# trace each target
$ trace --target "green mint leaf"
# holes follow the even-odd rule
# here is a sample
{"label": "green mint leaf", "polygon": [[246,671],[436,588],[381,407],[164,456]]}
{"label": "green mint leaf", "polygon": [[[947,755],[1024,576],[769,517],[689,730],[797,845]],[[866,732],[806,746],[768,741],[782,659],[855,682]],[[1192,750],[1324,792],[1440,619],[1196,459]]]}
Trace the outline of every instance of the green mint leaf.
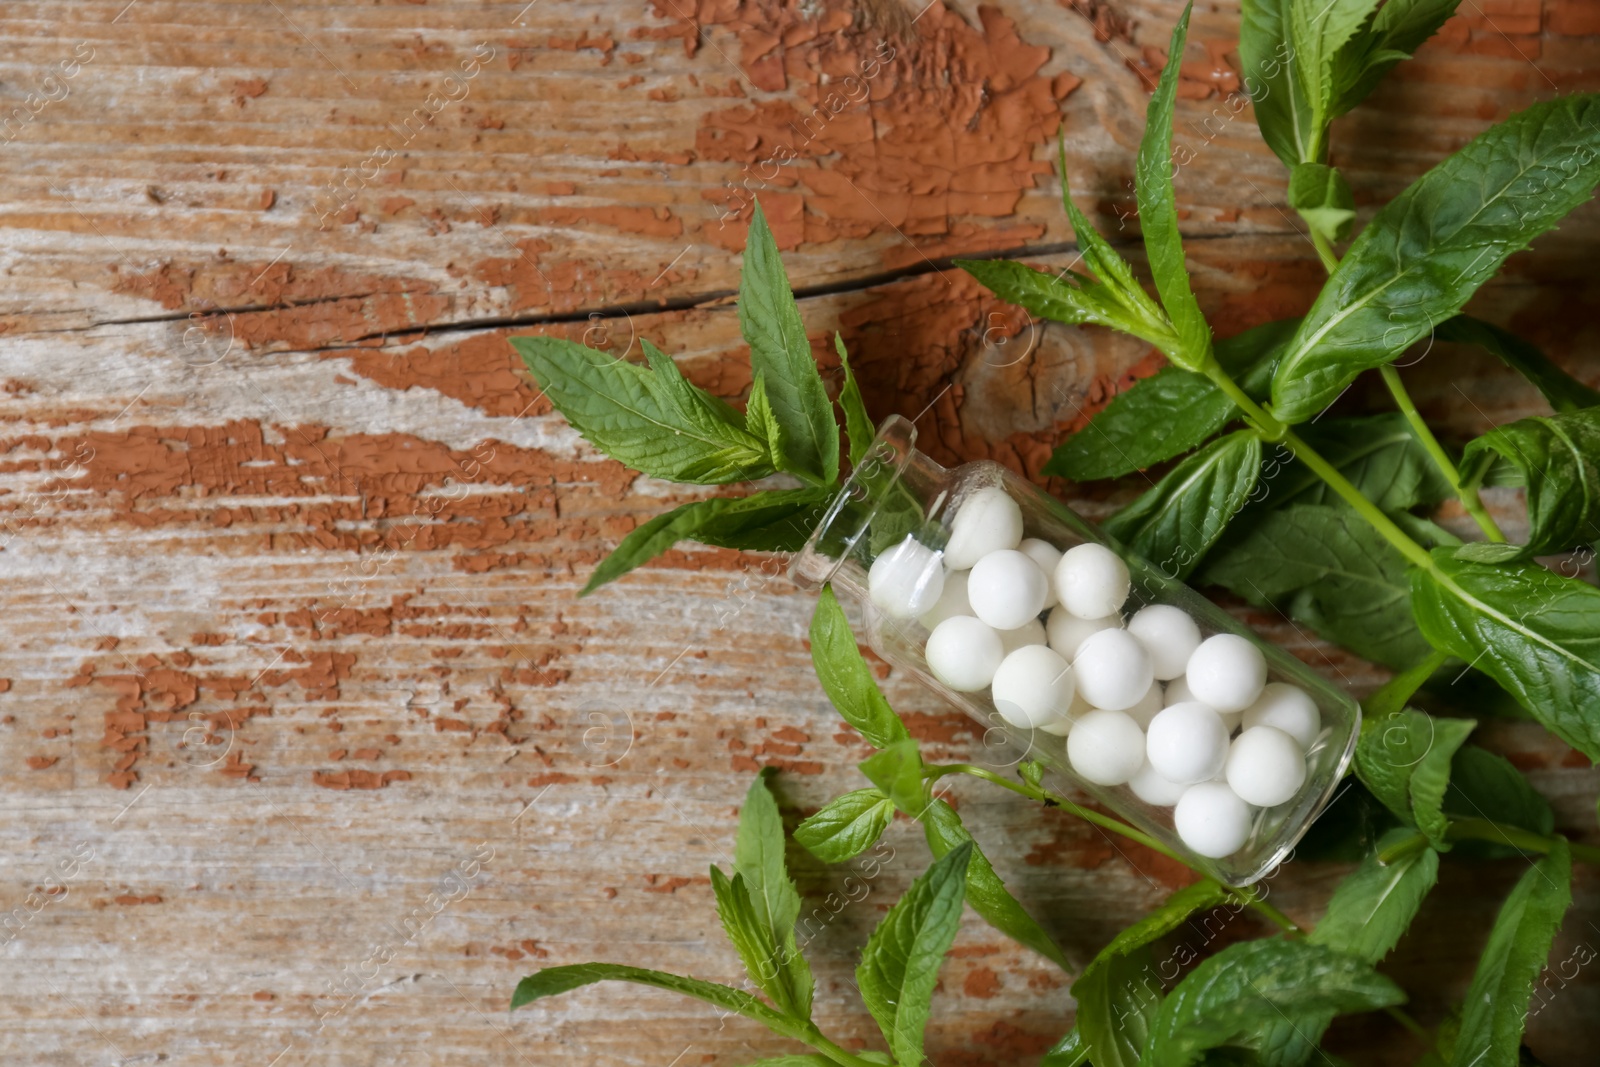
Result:
{"label": "green mint leaf", "polygon": [[1289,38],[1294,48],[1302,88],[1313,109],[1313,129],[1321,132],[1332,118],[1335,92],[1335,60],[1339,53],[1366,24],[1379,0],[1290,0],[1287,6]]}
{"label": "green mint leaf", "polygon": [[1496,273],[1506,258],[1558,223],[1570,211],[1588,200],[1600,175],[1600,95],[1582,94],[1537,104],[1484,132],[1454,155],[1439,163],[1383,208],[1353,242],[1338,268],[1333,272],[1279,363],[1273,387],[1273,413],[1290,424],[1307,420],[1332,402],[1363,370],[1386,364],[1458,311],[1483,282]]}
{"label": "green mint leaf", "polygon": [[1184,1067],[1201,1061],[1206,1050],[1233,1046],[1268,1055],[1295,1040],[1295,1029],[1319,1031],[1333,1015],[1374,1010],[1404,1002],[1404,994],[1394,983],[1354,957],[1302,941],[1258,940],[1230,945],[1197,966],[1167,996],[1155,1018],[1141,1063],[1143,1067]]}
{"label": "green mint leaf", "polygon": [[734,855],[734,867],[747,889],[753,916],[764,929],[780,957],[774,961],[777,973],[768,980],[778,992],[767,991],[786,1012],[802,1019],[809,1017],[813,987],[810,968],[797,949],[794,929],[802,901],[787,871],[782,820],[764,772],[751,784],[741,811]]}
{"label": "green mint leaf", "polygon": [[737,989],[678,975],[624,965],[596,962],[546,968],[522,979],[514,992],[510,1006],[513,1010],[540,999],[603,981],[626,981],[688,995],[762,1023],[781,1033],[790,1032],[784,1017],[753,996]]}
{"label": "green mint leaf", "polygon": [[838,428],[771,231],[757,201],[748,231],[738,302],[741,331],[751,350],[752,371],[763,376],[773,417],[780,428],[784,451],[775,466],[815,484],[828,485],[838,480]]}
{"label": "green mint leaf", "polygon": [[738,953],[751,980],[771,998],[780,1011],[803,1020],[810,1012],[794,1002],[784,978],[785,960],[770,928],[756,915],[751,894],[742,874],[736,871],[731,881],[717,866],[711,865],[710,874],[718,915],[726,934]]}
{"label": "green mint leaf", "polygon": [[[1436,504],[1455,495],[1453,488],[1421,445],[1402,414],[1394,412],[1377,415],[1323,420],[1305,426],[1300,435],[1306,443],[1350,480],[1361,493],[1385,511],[1403,510],[1425,504]],[[1289,461],[1269,482],[1268,505],[1280,507],[1292,503],[1344,506],[1342,499],[1315,473],[1298,461]],[[1275,456],[1268,463],[1269,472],[1276,464]]]}
{"label": "green mint leaf", "polygon": [[1372,723],[1361,734],[1356,748],[1355,769],[1363,784],[1399,818],[1423,832],[1435,849],[1446,850],[1450,847],[1443,838],[1450,822],[1442,810],[1454,755],[1477,724],[1472,720],[1435,718],[1410,708]]}
{"label": "green mint leaf", "polygon": [[1003,300],[1021,306],[1037,317],[1073,325],[1091,324],[1103,326],[1139,337],[1156,347],[1176,363],[1183,360],[1181,339],[1162,321],[1152,322],[1131,310],[1114,287],[1070,269],[1055,275],[1009,260],[955,260],[956,264]]}
{"label": "green mint leaf", "polygon": [[1181,462],[1155,485],[1104,523],[1104,530],[1171,574],[1185,578],[1206,554],[1245,503],[1255,485],[1261,464],[1260,437],[1252,430],[1239,430],[1215,441]]}
{"label": "green mint leaf", "polygon": [[773,414],[765,386],[764,375],[757,371],[753,376],[750,395],[746,409],[746,424],[749,431],[766,443],[769,455],[775,467],[782,469],[780,465],[785,462],[782,430]]}
{"label": "green mint leaf", "polygon": [[907,739],[886,746],[859,765],[861,772],[900,810],[914,818],[921,818],[928,801],[919,747],[915,740]]}
{"label": "green mint leaf", "polygon": [[1290,40],[1289,9],[1293,0],[1242,0],[1239,50],[1245,89],[1252,99],[1257,123],[1265,142],[1287,166],[1315,160],[1322,131],[1314,126],[1314,108],[1297,69],[1301,60]]}
{"label": "green mint leaf", "polygon": [[1365,31],[1356,35],[1337,55],[1334,66],[1334,94],[1330,118],[1344,114],[1369,95],[1386,73],[1397,63],[1407,59],[1455,13],[1461,0],[1387,0],[1378,10]]}
{"label": "green mint leaf", "polygon": [[862,998],[890,1046],[896,1064],[919,1065],[923,1057],[923,1032],[931,1010],[931,1000],[941,961],[952,944],[959,925],[966,868],[973,850],[966,844],[938,860],[914,882],[871,934],[855,973]]}
{"label": "green mint leaf", "polygon": [[1513,558],[1525,559],[1600,542],[1600,406],[1548,417],[1535,416],[1500,426],[1467,444],[1462,465],[1472,465],[1491,452],[1522,474],[1530,531],[1529,540]]}
{"label": "green mint leaf", "polygon": [[645,341],[648,368],[620,360],[567,340],[545,337],[519,337],[510,339],[546,396],[586,440],[610,457],[649,476],[680,482],[716,484],[757,479],[772,473],[764,442],[746,430],[743,417],[723,402],[688,383],[671,359]]}
{"label": "green mint leaf", "polygon": [[881,749],[910,738],[905,727],[882,694],[856,642],[848,620],[831,589],[826,587],[819,597],[810,626],[811,653],[816,674],[825,692],[842,717],[876,748]]}
{"label": "green mint leaf", "polygon": [[944,856],[964,844],[970,844],[973,850],[972,859],[967,868],[967,901],[986,922],[1016,942],[1041,954],[1065,970],[1071,969],[1063,952],[1037,922],[1009,892],[954,810],[943,800],[936,797],[924,810],[921,822],[927,842],[936,857]]}
{"label": "green mint leaf", "polygon": [[665,552],[681,540],[693,540],[713,546],[753,551],[792,552],[801,549],[834,495],[832,489],[764,490],[741,498],[717,498],[690,502],[652,518],[634,529],[592,573],[580,596],[590,593]]}
{"label": "green mint leaf", "polygon": [[1116,955],[1125,955],[1168,934],[1196,913],[1209,910],[1229,899],[1229,891],[1213,879],[1204,878],[1174,892],[1157,908],[1117,935],[1103,948],[1082,972],[1087,975],[1105,960]]}
{"label": "green mint leaf", "polygon": [[1077,1029],[1095,1067],[1130,1067],[1138,1063],[1147,1039],[1149,1028],[1162,997],[1161,983],[1150,969],[1146,950],[1151,943],[1171,932],[1197,912],[1208,911],[1229,898],[1227,890],[1214,880],[1204,879],[1172,894],[1160,907],[1120,933],[1085,967],[1071,989],[1078,1006]]}
{"label": "green mint leaf", "polygon": [[1058,134],[1058,166],[1061,178],[1063,206],[1074,232],[1075,239],[1084,263],[1109,289],[1111,295],[1137,320],[1143,321],[1155,333],[1163,335],[1171,334],[1171,325],[1165,314],[1139,283],[1125,259],[1113,249],[1071,199],[1069,172],[1066,164],[1064,130]]}
{"label": "green mint leaf", "polygon": [[1176,365],[1195,372],[1203,368],[1211,357],[1211,333],[1191,288],[1180,235],[1173,186],[1172,132],[1176,94],[1192,3],[1186,6],[1171,35],[1167,62],[1147,108],[1146,126],[1135,164],[1135,186],[1139,219],[1152,276],[1164,309],[1176,333],[1179,344],[1166,355]]}
{"label": "green mint leaf", "polygon": [[1335,168],[1315,162],[1297,164],[1292,168],[1288,191],[1289,203],[1315,232],[1330,242],[1341,242],[1347,237],[1356,214],[1353,195],[1345,179]]}
{"label": "green mint leaf", "polygon": [[1040,1063],[1040,1067],[1082,1067],[1089,1062],[1089,1049],[1083,1040],[1079,1029],[1075,1026],[1049,1049]]}
{"label": "green mint leaf", "polygon": [[1571,861],[1567,841],[1558,837],[1549,853],[1533,864],[1517,883],[1497,917],[1467,993],[1451,1062],[1454,1067],[1517,1064],[1534,982],[1544,968],[1557,929],[1571,902]]}
{"label": "green mint leaf", "polygon": [[1308,938],[1310,942],[1349,954],[1370,964],[1378,964],[1404,935],[1417,913],[1424,898],[1437,880],[1439,852],[1427,847],[1384,865],[1378,863],[1378,854],[1409,836],[1409,831],[1397,829],[1384,836],[1356,871],[1347,876],[1337,887],[1322,918]]}
{"label": "green mint leaf", "polygon": [[1072,986],[1073,997],[1077,1004],[1076,1025],[1095,1067],[1137,1067],[1162,998],[1162,985],[1154,969],[1150,949],[1144,946],[1127,954],[1110,955],[1097,969],[1086,970]]}
{"label": "green mint leaf", "polygon": [[1200,574],[1204,581],[1222,586],[1257,605],[1276,604],[1285,608],[1293,619],[1313,627],[1319,634],[1375,661],[1398,669],[1416,662],[1432,651],[1413,620],[1404,558],[1349,506],[1295,504],[1264,514],[1239,536],[1227,538],[1213,550]]}
{"label": "green mint leaf", "polygon": [[[1459,817],[1485,819],[1525,829],[1537,834],[1548,835],[1554,830],[1554,815],[1549,803],[1506,758],[1474,745],[1464,745],[1452,759],[1450,783],[1444,799],[1444,811]],[[1456,842],[1456,848],[1464,853],[1487,858],[1506,858],[1523,854],[1509,845],[1474,840]]]}
{"label": "green mint leaf", "polygon": [[842,337],[836,332],[835,345],[843,373],[843,382],[838,399],[838,403],[845,417],[845,426],[849,447],[849,459],[852,467],[858,465],[867,452],[876,434],[875,426],[866,409],[859,387],[850,367],[848,356]]}
{"label": "green mint leaf", "polygon": [[1470,316],[1458,315],[1440,324],[1436,331],[1437,339],[1449,342],[1473,344],[1495,355],[1534,385],[1556,412],[1566,413],[1600,405],[1600,392],[1580,382],[1554,364],[1538,347],[1506,330]]}
{"label": "green mint leaf", "polygon": [[[1081,482],[1116,477],[1160,463],[1198,446],[1241,414],[1235,404],[1205,376],[1175,367],[1167,367],[1118,394],[1087,425],[1058,447],[1044,468],[1045,473]],[[1267,399],[1274,361],[1298,325],[1297,318],[1262,325],[1215,344],[1216,360],[1255,400]]]}
{"label": "green mint leaf", "polygon": [[802,822],[795,832],[795,839],[814,856],[825,863],[841,863],[859,855],[876,842],[892,821],[895,810],[893,802],[878,788],[868,788],[847,793],[833,799],[822,809]]}
{"label": "green mint leaf", "polygon": [[1454,559],[1449,548],[1433,549],[1434,569],[1412,571],[1412,604],[1421,631],[1433,645],[1466,661],[1493,678],[1545,727],[1594,761],[1600,756],[1600,633],[1600,590],[1574,579],[1566,579],[1532,563],[1518,563],[1493,566]]}

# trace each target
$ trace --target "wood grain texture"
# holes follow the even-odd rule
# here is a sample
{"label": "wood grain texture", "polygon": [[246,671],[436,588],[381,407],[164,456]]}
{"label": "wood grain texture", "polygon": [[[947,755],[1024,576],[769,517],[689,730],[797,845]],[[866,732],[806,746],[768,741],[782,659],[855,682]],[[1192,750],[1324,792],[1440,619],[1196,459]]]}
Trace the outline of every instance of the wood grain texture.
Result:
{"label": "wood grain texture", "polygon": [[[728,860],[739,802],[756,767],[775,763],[784,808],[796,817],[857,784],[864,745],[833,714],[812,678],[804,637],[811,606],[771,560],[687,547],[588,600],[574,599],[588,569],[642,518],[693,494],[630,474],[586,447],[519,372],[504,337],[543,330],[637,357],[641,335],[674,352],[695,381],[737,400],[750,382],[733,306],[748,198],[758,193],[773,221],[819,357],[834,374],[829,335],[843,333],[874,415],[917,414],[927,449],[946,462],[989,456],[1035,475],[1052,444],[1156,359],[1108,333],[1030,324],[948,266],[951,256],[1006,252],[1064,267],[1075,258],[1050,160],[1063,123],[1078,199],[1118,244],[1136,243],[1129,183],[1146,90],[1179,4],[1002,0],[998,7],[719,0],[315,3],[9,3],[0,15],[0,519],[0,916],[0,1059],[34,1065],[739,1064],[788,1048],[756,1027],[660,992],[602,986],[507,1015],[513,984],[535,966],[604,958],[736,982],[739,964],[716,930],[706,865]],[[1600,85],[1600,22],[1581,0],[1475,3],[1335,132],[1335,152],[1368,211],[1491,122],[1532,101]],[[1231,107],[1238,6],[1223,2],[1196,12],[1176,138],[1195,150],[1177,186],[1201,302],[1222,334],[1303,310],[1320,281],[1315,255],[1285,208],[1282,168]],[[1178,873],[1077,823],[986,790],[960,788],[961,810],[1017,894],[1079,960],[1165,895]],[[940,1065],[1030,1062],[1071,1024],[1070,978],[967,915],[937,996],[929,1058]],[[1600,383],[1592,256],[1600,215],[1592,204],[1511,264],[1474,307],[1538,340],[1579,377]],[[915,829],[897,823],[870,879],[794,857],[814,924],[819,1018],[844,1041],[872,1040],[850,982],[852,953],[927,858]],[[1447,861],[1439,890],[1390,968],[1431,1023],[1464,991],[1482,935],[1517,866]],[[1440,348],[1406,371],[1427,414],[1458,438],[1541,409],[1537,395],[1483,356]],[[1574,836],[1594,841],[1595,773],[1540,728],[1494,720],[1479,735],[1530,773]],[[1532,1021],[1529,1043],[1551,1064],[1581,1063],[1599,1036],[1600,984],[1587,968]],[[897,673],[885,671],[886,688],[935,758],[992,759],[976,727]],[[1383,676],[1265,612],[1243,617],[1360,693]],[[1312,921],[1344,867],[1300,862],[1273,879],[1274,900]],[[1416,1051],[1390,1023],[1364,1019],[1334,1031],[1354,1063],[1410,1062]],[[1595,938],[1596,884],[1585,871],[1556,958]],[[1051,486],[1093,518],[1137,493],[1136,479],[1114,487]],[[1244,918],[1205,941],[1261,933]],[[1515,494],[1494,501],[1514,525]]]}

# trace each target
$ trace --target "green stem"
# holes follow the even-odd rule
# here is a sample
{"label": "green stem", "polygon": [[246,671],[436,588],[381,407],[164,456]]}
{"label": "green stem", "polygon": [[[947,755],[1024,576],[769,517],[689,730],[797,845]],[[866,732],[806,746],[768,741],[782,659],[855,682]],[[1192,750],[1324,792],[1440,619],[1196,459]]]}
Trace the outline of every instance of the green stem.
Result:
{"label": "green stem", "polygon": [[1311,226],[1310,231],[1312,242],[1327,273],[1332,274],[1339,264],[1339,259],[1329,243],[1315,228]]}
{"label": "green stem", "polygon": [[1388,866],[1421,852],[1429,843],[1427,837],[1418,831],[1407,837],[1379,853],[1377,857],[1378,863],[1382,866]]}
{"label": "green stem", "polygon": [[1173,851],[1154,838],[1125,823],[1073,802],[1064,797],[1022,782],[1013,781],[986,769],[967,764],[940,764],[928,766],[929,777],[935,778],[954,773],[962,773],[988,781],[1033,800],[1060,809],[1102,828],[1121,835],[1186,866],[1186,862]]}
{"label": "green stem", "polygon": [[1430,555],[1362,494],[1341,472],[1245,393],[1213,357],[1203,368],[1203,373],[1231,399],[1266,439],[1287,443],[1296,456],[1317,474],[1413,564],[1431,571],[1433,567]]}
{"label": "green stem", "polygon": [[1317,474],[1342,498],[1364,518],[1412,564],[1432,572],[1434,565],[1428,552],[1402,530],[1368,499],[1336,468],[1291,431],[1285,430],[1283,439],[1298,458]]}
{"label": "green stem", "polygon": [[805,1032],[791,1034],[796,1040],[800,1040],[842,1067],[881,1067],[881,1065],[865,1059],[844,1049],[824,1036],[813,1023],[805,1023]]}
{"label": "green stem", "polygon": [[[1542,835],[1514,826],[1483,818],[1463,818],[1452,820],[1445,836],[1451,840],[1479,840],[1508,845],[1521,850],[1542,854],[1549,852],[1561,835]],[[1591,864],[1600,864],[1600,847],[1568,842],[1572,858]]]}
{"label": "green stem", "polygon": [[1505,543],[1505,536],[1483,505],[1476,487],[1464,484],[1461,474],[1421,416],[1393,365],[1387,364],[1380,367],[1380,372],[1387,387],[1418,441],[1444,475],[1468,512],[1489,540],[1496,543]]}
{"label": "green stem", "polygon": [[1414,1035],[1425,1041],[1431,1049],[1436,1041],[1434,1035],[1409,1014],[1400,1008],[1391,1006],[1385,1009],[1386,1013]]}

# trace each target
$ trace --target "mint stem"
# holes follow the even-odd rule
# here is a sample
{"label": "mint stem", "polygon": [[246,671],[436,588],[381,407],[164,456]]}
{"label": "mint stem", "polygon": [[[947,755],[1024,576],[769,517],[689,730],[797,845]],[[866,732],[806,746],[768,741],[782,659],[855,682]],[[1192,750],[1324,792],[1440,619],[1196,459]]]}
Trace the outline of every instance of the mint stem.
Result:
{"label": "mint stem", "polygon": [[1478,525],[1490,542],[1505,543],[1506,537],[1484,507],[1476,487],[1465,485],[1460,473],[1417,410],[1397,371],[1392,364],[1387,364],[1379,368],[1385,383],[1418,441],[1444,475],[1467,511]]}

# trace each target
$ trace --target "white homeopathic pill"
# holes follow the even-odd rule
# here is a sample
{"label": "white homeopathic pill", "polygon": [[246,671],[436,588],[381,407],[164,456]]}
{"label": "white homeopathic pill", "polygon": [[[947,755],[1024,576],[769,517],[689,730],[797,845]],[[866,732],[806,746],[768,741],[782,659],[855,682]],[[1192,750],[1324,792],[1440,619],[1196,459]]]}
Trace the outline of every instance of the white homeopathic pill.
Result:
{"label": "white homeopathic pill", "polygon": [[1229,755],[1229,733],[1217,711],[1200,702],[1185,702],[1168,707],[1154,716],[1147,727],[1147,759],[1160,775],[1170,781],[1186,785],[1212,779],[1222,770]]}
{"label": "white homeopathic pill", "polygon": [[1019,648],[1030,645],[1045,645],[1047,641],[1044,625],[1036,619],[1032,619],[1021,627],[1008,630],[998,631],[1005,653],[1009,654]]}
{"label": "white homeopathic pill", "polygon": [[1219,782],[1202,782],[1189,787],[1175,805],[1173,813],[1174,826],[1184,844],[1198,855],[1215,859],[1231,855],[1244,845],[1249,835],[1252,814],[1250,806],[1227,785]]}
{"label": "white homeopathic pill", "polygon": [[1138,702],[1125,711],[1143,728],[1148,728],[1150,721],[1164,708],[1162,685],[1158,682],[1152,682],[1150,687]]}
{"label": "white homeopathic pill", "polygon": [[1018,728],[1031,729],[1063,717],[1071,708],[1075,690],[1074,670],[1064,659],[1044,645],[1027,645],[1005,656],[995,673],[992,682],[992,697],[997,710],[1005,721]]}
{"label": "white homeopathic pill", "polygon": [[919,621],[930,631],[947,618],[958,616],[969,616],[973,614],[967,594],[968,571],[950,571],[945,574],[942,592],[934,605],[919,617]]}
{"label": "white homeopathic pill", "polygon": [[1143,732],[1129,716],[1120,711],[1092,710],[1078,718],[1073,724],[1067,738],[1067,754],[1073,770],[1086,781],[1105,786],[1119,785],[1129,781],[1139,770],[1145,761]]}
{"label": "white homeopathic pill", "polygon": [[1303,751],[1309,748],[1321,731],[1320,712],[1315,702],[1303,689],[1286,682],[1271,682],[1266,685],[1258,699],[1242,712],[1241,724],[1245,730],[1262,725],[1274,727],[1293,737]]}
{"label": "white homeopathic pill", "polygon": [[967,591],[974,615],[999,630],[1017,629],[1037,617],[1042,610],[1047,591],[1048,580],[1035,562],[1023,553],[1014,549],[1001,549],[983,556],[972,568],[969,574]]}
{"label": "white homeopathic pill", "polygon": [[1048,609],[1056,605],[1058,600],[1054,587],[1054,575],[1063,553],[1048,542],[1038,538],[1025,538],[1018,544],[1017,548],[1035,562],[1047,577],[1047,595],[1044,607]]}
{"label": "white homeopathic pill", "polygon": [[1092,634],[1105,629],[1122,628],[1123,621],[1120,615],[1113,614],[1097,619],[1082,619],[1068,611],[1065,606],[1058,605],[1050,610],[1047,622],[1047,634],[1049,643],[1053,649],[1070,661],[1074,659],[1083,641]]}
{"label": "white homeopathic pill", "polygon": [[930,610],[939,600],[943,592],[944,572],[938,552],[923,545],[909,535],[903,541],[880,554],[873,562],[869,570],[869,597],[877,607],[892,618],[905,619],[920,615]]}
{"label": "white homeopathic pill", "polygon": [[1173,806],[1188,789],[1188,785],[1169,781],[1161,776],[1151,765],[1147,759],[1140,771],[1129,780],[1128,785],[1138,798],[1154,806]]}
{"label": "white homeopathic pill", "polygon": [[1143,645],[1124,629],[1106,629],[1092,634],[1083,641],[1073,662],[1080,691],[1087,702],[1099,709],[1122,711],[1132,707],[1145,697],[1154,679],[1150,659]]}
{"label": "white homeopathic pill", "polygon": [[931,673],[946,686],[959,692],[974,692],[989,686],[1004,657],[1004,651],[1000,634],[980,620],[970,616],[955,616],[941,622],[929,635],[924,654]]}
{"label": "white homeopathic pill", "polygon": [[1242,636],[1224,633],[1215,635],[1200,643],[1188,660],[1186,673],[1187,685],[1194,698],[1207,704],[1219,712],[1241,712],[1260,696],[1266,680],[1266,663],[1260,648]]}
{"label": "white homeopathic pill", "polygon": [[1063,554],[1054,574],[1057,595],[1061,603],[1073,614],[1085,619],[1098,619],[1120,611],[1129,594],[1131,579],[1126,563],[1110,549],[1095,543],[1085,543],[1073,547]]}
{"label": "white homeopathic pill", "polygon": [[951,524],[951,536],[945,548],[946,565],[953,570],[970,569],[983,557],[995,551],[1016,548],[1022,538],[1023,523],[1020,505],[1001,488],[989,487],[975,491],[962,502]]}
{"label": "white homeopathic pill", "polygon": [[1195,621],[1181,609],[1167,604],[1150,604],[1135,613],[1127,621],[1127,629],[1144,644],[1150,654],[1156,680],[1167,681],[1185,674],[1189,658],[1201,642],[1201,634]]}
{"label": "white homeopathic pill", "polygon": [[1249,803],[1264,807],[1272,807],[1290,800],[1304,784],[1307,774],[1305,759],[1295,739],[1273,726],[1256,726],[1242,732],[1233,742],[1226,763],[1227,783],[1237,795]]}

